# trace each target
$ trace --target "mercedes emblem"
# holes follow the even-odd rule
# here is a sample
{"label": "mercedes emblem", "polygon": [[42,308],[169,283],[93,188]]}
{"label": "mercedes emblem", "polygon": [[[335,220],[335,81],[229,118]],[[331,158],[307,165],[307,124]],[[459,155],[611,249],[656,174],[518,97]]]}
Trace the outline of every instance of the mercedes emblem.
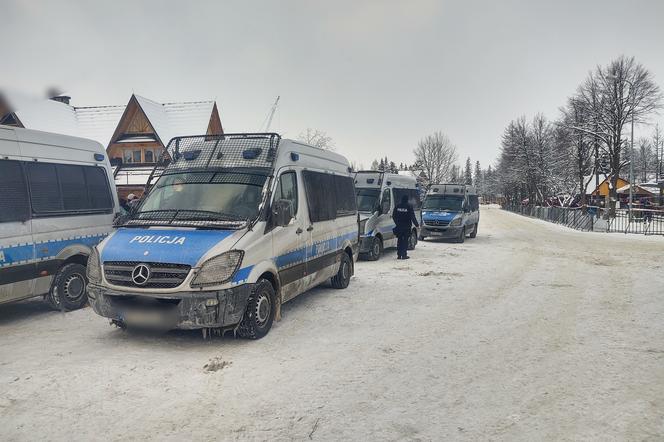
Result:
{"label": "mercedes emblem", "polygon": [[131,276],[132,276],[132,280],[136,285],[140,286],[145,285],[148,281],[150,277],[151,273],[150,267],[146,264],[138,264],[133,270]]}

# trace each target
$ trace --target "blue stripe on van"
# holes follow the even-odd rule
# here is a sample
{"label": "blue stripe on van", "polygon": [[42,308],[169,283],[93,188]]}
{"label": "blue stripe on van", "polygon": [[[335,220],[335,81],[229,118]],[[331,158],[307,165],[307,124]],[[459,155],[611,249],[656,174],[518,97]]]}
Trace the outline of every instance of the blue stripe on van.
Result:
{"label": "blue stripe on van", "polygon": [[352,232],[340,236],[319,242],[309,246],[300,248],[274,258],[275,264],[278,269],[286,268],[299,263],[313,259],[328,253],[336,251],[342,247],[344,241],[357,238],[357,232]]}
{"label": "blue stripe on van", "polygon": [[36,262],[55,257],[64,249],[72,245],[84,245],[91,247],[99,243],[108,234],[99,234],[85,237],[78,237],[45,241],[36,243],[31,243],[6,247],[0,247],[0,267],[31,262]]}

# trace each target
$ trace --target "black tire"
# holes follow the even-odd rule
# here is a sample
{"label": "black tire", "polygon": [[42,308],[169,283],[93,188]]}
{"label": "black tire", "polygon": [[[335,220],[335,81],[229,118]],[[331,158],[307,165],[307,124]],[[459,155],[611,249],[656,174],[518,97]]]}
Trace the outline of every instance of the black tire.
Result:
{"label": "black tire", "polygon": [[276,310],[276,297],[274,288],[268,280],[264,279],[260,279],[255,285],[248,300],[244,316],[237,329],[237,334],[241,337],[247,339],[259,339],[265,336],[271,328],[274,318]]}
{"label": "black tire", "polygon": [[461,230],[459,237],[458,237],[456,242],[459,243],[464,243],[466,234],[466,227],[464,226]]}
{"label": "black tire", "polygon": [[348,287],[352,273],[352,261],[348,254],[344,252],[342,254],[340,265],[338,272],[335,276],[331,278],[331,284],[333,288],[338,289],[344,289]]}
{"label": "black tire", "polygon": [[56,274],[52,283],[50,291],[46,296],[46,300],[51,307],[57,310],[70,311],[82,308],[87,304],[87,294],[86,290],[88,281],[86,275],[86,268],[82,264],[70,263],[61,267]]}
{"label": "black tire", "polygon": [[474,226],[473,230],[469,236],[471,238],[476,238],[478,231],[478,224],[477,222]]}
{"label": "black tire", "polygon": [[409,238],[407,250],[414,250],[417,244],[418,240],[418,235],[416,230],[413,230]]}
{"label": "black tire", "polygon": [[383,244],[382,240],[378,237],[374,237],[369,251],[365,254],[368,261],[377,261],[382,254],[383,250]]}

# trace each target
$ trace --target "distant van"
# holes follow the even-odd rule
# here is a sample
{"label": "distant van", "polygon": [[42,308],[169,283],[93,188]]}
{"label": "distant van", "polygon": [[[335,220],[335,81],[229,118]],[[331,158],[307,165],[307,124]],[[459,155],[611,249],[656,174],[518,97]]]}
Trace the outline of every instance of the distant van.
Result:
{"label": "distant van", "polygon": [[0,126],[0,304],[42,295],[53,308],[68,310],[80,308],[87,302],[85,266],[92,247],[102,240],[112,229],[114,214],[120,210],[110,166],[105,150],[99,143],[91,140],[7,126]]}
{"label": "distant van", "polygon": [[479,199],[473,186],[458,184],[432,184],[428,190],[423,203],[421,215],[422,223],[420,239],[424,239],[428,237],[435,238],[448,238],[453,239],[462,244],[466,237],[475,238],[478,232],[479,218]]}
{"label": "distant van", "polygon": [[[393,232],[395,224],[392,218],[392,212],[394,208],[400,201],[403,195],[407,195],[418,219],[420,218],[420,200],[416,177],[376,171],[360,171],[355,174],[355,183],[357,198],[358,210],[360,214],[360,236],[361,240],[360,249],[361,257],[374,261],[379,259],[385,248],[397,246],[397,239]],[[418,229],[413,227],[409,241],[408,249],[413,250],[417,244],[418,236]]]}
{"label": "distant van", "polygon": [[276,134],[225,134],[173,138],[167,148],[171,160],[135,210],[120,222],[119,228],[96,248],[88,263],[88,295],[95,312],[121,327],[169,329],[202,329],[204,337],[208,332],[222,333],[230,329],[243,338],[258,339],[267,334],[283,303],[328,280],[333,288],[344,289],[349,285],[358,251],[358,229],[355,191],[348,161],[341,155],[280,137]]}

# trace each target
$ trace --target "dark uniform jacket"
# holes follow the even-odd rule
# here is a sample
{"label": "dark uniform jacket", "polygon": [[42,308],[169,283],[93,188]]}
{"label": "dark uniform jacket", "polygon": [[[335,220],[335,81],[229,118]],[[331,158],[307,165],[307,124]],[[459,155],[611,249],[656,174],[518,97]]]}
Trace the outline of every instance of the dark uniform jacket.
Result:
{"label": "dark uniform jacket", "polygon": [[419,225],[412,207],[409,203],[400,203],[393,209],[392,217],[396,225],[394,232],[396,235],[403,234],[409,234],[411,230],[412,225],[419,227]]}

